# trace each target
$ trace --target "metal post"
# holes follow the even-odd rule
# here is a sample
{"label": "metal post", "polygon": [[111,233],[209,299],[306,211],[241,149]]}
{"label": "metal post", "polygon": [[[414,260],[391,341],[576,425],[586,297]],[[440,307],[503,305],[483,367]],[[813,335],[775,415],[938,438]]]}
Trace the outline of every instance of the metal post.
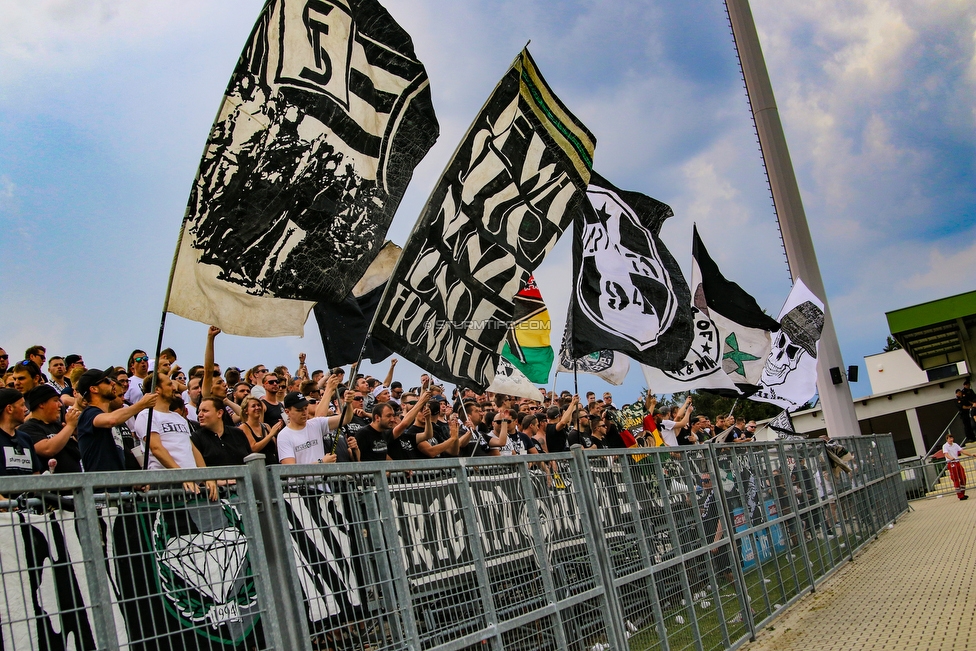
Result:
{"label": "metal post", "polygon": [[539,497],[535,493],[528,468],[528,463],[519,464],[521,486],[526,499],[526,503],[533,540],[533,545],[541,575],[544,589],[550,604],[556,607],[554,632],[557,648],[564,649],[570,648],[565,634],[562,611],[558,607],[558,598],[556,593],[547,551],[544,544],[545,540],[539,523],[540,519],[538,504]]}
{"label": "metal post", "polygon": [[[750,596],[741,563],[741,556],[738,551],[734,534],[734,522],[719,474],[721,470],[714,441],[710,441],[708,445],[715,473],[713,480],[713,490],[717,490],[720,498],[720,515],[723,528],[726,531],[730,546],[730,555],[732,563],[733,573],[740,595],[740,606],[743,610],[743,619],[750,633],[750,641],[755,641],[757,633],[753,616]],[[717,478],[719,483],[714,484]]]}
{"label": "metal post", "polygon": [[860,433],[849,384],[845,380],[834,386],[830,374],[830,367],[845,368],[841,354],[816,256],[778,111],[748,0],[725,0],[727,11],[756,130],[792,279],[801,278],[808,288],[825,303],[824,324],[818,350],[817,385],[827,429],[831,436],[854,436]]}
{"label": "metal post", "polygon": [[264,454],[254,453],[245,457],[249,479],[253,487],[255,500],[260,505],[257,510],[262,536],[266,545],[269,580],[279,587],[275,592],[275,598],[267,605],[276,612],[283,649],[310,649],[310,637],[305,610],[298,601],[301,590],[293,564],[294,556],[290,542],[286,540],[281,524],[286,521],[279,485],[272,488],[266,468]]}
{"label": "metal post", "polygon": [[[787,478],[784,474],[784,480],[789,498],[802,556],[812,592],[816,592],[816,583],[807,545],[803,523],[803,519],[795,492],[793,489],[792,476]],[[784,469],[789,472],[789,467],[785,447],[785,442],[781,440],[776,442],[780,459],[780,465],[781,473]]]}
{"label": "metal post", "polygon": [[[628,488],[626,492],[635,521],[635,528],[638,535],[638,549],[646,568],[653,568],[654,562],[650,546],[647,541],[639,502],[637,498],[637,488],[631,472],[631,455],[625,454],[621,459],[623,476]],[[648,577],[649,583],[649,592],[661,651],[670,651],[670,645],[667,636],[663,612],[657,590],[656,576],[653,570]],[[717,608],[721,613],[721,604],[720,599],[717,603]],[[720,622],[723,626],[723,633],[725,621],[721,618]],[[717,589],[717,580],[714,580],[713,586]],[[725,641],[728,642],[728,636],[725,632]]]}
{"label": "metal post", "polygon": [[[114,651],[119,649],[119,637],[116,627],[112,604],[112,596],[107,575],[106,561],[99,528],[99,516],[95,505],[92,485],[86,485],[76,490],[75,497],[78,502],[75,506],[75,515],[83,548],[88,551],[84,558],[85,572],[92,604],[92,613],[95,620],[95,638],[99,648]],[[10,614],[4,613],[8,618]]]}
{"label": "metal post", "polygon": [[585,511],[583,525],[588,533],[598,568],[594,578],[603,585],[607,610],[607,633],[613,649],[628,649],[629,645],[622,624],[623,610],[617,599],[612,565],[604,537],[598,502],[594,493],[594,483],[582,446],[577,444],[570,447],[577,470],[574,474],[574,485],[579,487],[582,507]]}

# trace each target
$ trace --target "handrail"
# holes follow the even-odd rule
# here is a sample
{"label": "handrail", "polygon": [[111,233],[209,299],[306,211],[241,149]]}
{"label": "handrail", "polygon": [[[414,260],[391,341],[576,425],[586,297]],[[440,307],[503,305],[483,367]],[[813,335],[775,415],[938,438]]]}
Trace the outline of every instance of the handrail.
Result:
{"label": "handrail", "polygon": [[959,415],[958,410],[954,415],[938,438],[936,442],[927,452],[924,456],[922,460],[927,459],[931,456],[933,452],[939,445],[948,431],[952,424]]}

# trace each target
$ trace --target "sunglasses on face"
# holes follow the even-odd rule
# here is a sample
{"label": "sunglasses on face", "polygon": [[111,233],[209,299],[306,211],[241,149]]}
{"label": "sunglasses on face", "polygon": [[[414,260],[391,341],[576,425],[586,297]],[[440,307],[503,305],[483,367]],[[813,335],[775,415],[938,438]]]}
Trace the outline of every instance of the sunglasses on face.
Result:
{"label": "sunglasses on face", "polygon": [[4,355],[0,355],[0,359],[5,359],[3,360],[9,359],[9,355],[7,354],[2,354]]}
{"label": "sunglasses on face", "polygon": [[279,384],[279,380],[265,380],[265,384],[277,385]]}
{"label": "sunglasses on face", "polygon": [[138,356],[133,358],[133,362],[138,363],[144,362],[148,362],[149,358],[148,356]]}
{"label": "sunglasses on face", "polygon": [[419,402],[417,401],[414,401],[410,402],[404,402],[404,405],[409,406],[413,406],[417,404]]}

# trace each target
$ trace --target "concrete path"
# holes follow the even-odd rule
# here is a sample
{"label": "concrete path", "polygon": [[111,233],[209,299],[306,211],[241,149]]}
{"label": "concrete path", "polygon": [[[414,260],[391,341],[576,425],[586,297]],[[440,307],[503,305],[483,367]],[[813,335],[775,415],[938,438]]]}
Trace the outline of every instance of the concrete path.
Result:
{"label": "concrete path", "polygon": [[805,651],[835,650],[900,650],[923,651],[976,649],[976,586],[976,493],[971,491],[970,500],[961,502],[953,495],[910,503],[915,511],[902,516],[892,529],[886,531],[832,577],[777,618],[757,636],[756,642],[743,646],[747,651],[801,649]]}

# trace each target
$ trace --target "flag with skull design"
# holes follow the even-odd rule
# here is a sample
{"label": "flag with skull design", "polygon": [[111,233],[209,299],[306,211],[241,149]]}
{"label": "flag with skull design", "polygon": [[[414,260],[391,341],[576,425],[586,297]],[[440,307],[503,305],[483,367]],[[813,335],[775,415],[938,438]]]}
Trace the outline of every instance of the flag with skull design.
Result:
{"label": "flag with skull design", "polygon": [[620,351],[640,363],[673,371],[683,365],[693,339],[690,289],[676,261],[659,237],[663,222],[674,214],[669,206],[640,193],[620,190],[593,171],[586,193],[588,201],[580,202],[575,221],[573,259],[575,281],[571,301],[573,329],[571,355],[577,358],[602,350]]}
{"label": "flag with skull design", "polygon": [[824,303],[798,278],[780,314],[781,329],[773,338],[771,351],[765,362],[758,390],[750,399],[779,405],[788,411],[796,410],[816,393],[818,347],[824,324]]}

